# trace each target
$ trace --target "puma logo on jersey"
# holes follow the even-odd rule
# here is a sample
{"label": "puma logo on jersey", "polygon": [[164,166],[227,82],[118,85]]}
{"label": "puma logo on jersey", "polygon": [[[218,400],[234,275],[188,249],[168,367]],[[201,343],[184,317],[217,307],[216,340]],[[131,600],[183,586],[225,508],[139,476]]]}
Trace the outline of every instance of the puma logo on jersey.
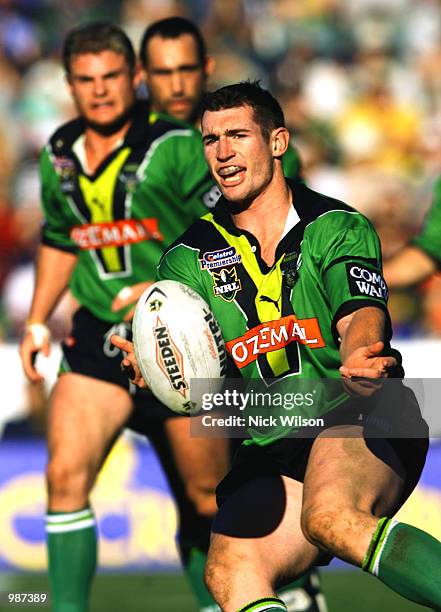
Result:
{"label": "puma logo on jersey", "polygon": [[272,303],[276,308],[280,313],[280,309],[277,300],[274,300],[268,296],[264,295],[261,295],[259,299],[261,302],[265,302]]}
{"label": "puma logo on jersey", "polygon": [[297,342],[313,349],[320,348],[325,346],[317,318],[298,319],[293,314],[280,319],[267,322],[254,327],[241,336],[226,343],[226,348],[239,368],[243,368],[257,359],[259,355],[282,349],[292,342]]}

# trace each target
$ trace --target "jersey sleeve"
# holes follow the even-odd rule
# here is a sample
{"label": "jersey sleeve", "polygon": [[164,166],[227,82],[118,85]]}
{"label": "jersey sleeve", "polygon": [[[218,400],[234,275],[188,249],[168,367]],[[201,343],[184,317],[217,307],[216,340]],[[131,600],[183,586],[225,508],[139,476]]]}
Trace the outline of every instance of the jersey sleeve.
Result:
{"label": "jersey sleeve", "polygon": [[45,245],[61,250],[74,253],[78,252],[78,247],[70,237],[71,227],[63,212],[62,204],[58,195],[59,187],[59,181],[49,155],[48,149],[44,148],[41,154],[40,161],[41,202],[44,216],[41,241]]}
{"label": "jersey sleeve", "polygon": [[183,208],[188,212],[194,212],[194,219],[198,218],[214,206],[220,196],[220,192],[209,171],[203,153],[202,143],[200,134],[192,129],[177,130],[176,136],[169,138],[162,143],[156,159],[158,164],[162,164],[163,168],[168,169],[167,179],[172,187]]}
{"label": "jersey sleeve", "polygon": [[199,250],[188,246],[181,242],[174,245],[163,255],[157,269],[157,280],[174,280],[182,283],[190,287],[208,302],[208,297],[206,289],[203,282],[198,258]]}
{"label": "jersey sleeve", "polygon": [[380,308],[386,313],[387,325],[386,341],[390,340],[391,328],[387,307],[388,290],[382,274],[381,251],[379,239],[373,227],[368,220],[359,214],[339,213],[346,216],[349,221],[346,227],[331,226],[328,231],[331,238],[327,242],[322,261],[321,272],[324,287],[331,311],[332,319],[332,330],[334,338],[338,337],[336,326],[340,318],[349,314],[362,307],[373,306]]}
{"label": "jersey sleeve", "polygon": [[438,267],[441,268],[441,177],[435,183],[433,201],[431,207],[426,216],[424,224],[421,233],[412,239],[411,243],[419,248],[435,261]]}

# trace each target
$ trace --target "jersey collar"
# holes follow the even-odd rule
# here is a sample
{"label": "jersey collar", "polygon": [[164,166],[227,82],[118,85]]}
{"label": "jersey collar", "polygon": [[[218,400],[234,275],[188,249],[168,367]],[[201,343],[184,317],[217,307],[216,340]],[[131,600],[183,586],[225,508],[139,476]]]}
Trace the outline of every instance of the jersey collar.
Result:
{"label": "jersey collar", "polygon": [[[286,180],[290,188],[293,195],[293,205],[294,213],[289,214],[283,235],[283,239],[294,228],[297,222],[308,216],[307,198],[305,192],[305,184],[301,181],[297,181],[287,178]],[[229,202],[221,195],[213,211],[214,220],[224,227],[231,234],[237,236],[250,233],[245,230],[240,229],[234,223],[229,208]]]}

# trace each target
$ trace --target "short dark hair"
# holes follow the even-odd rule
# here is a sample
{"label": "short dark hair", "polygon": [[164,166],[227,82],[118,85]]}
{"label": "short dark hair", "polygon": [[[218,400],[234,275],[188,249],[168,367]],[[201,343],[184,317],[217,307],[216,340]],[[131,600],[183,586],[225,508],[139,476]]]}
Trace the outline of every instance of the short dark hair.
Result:
{"label": "short dark hair", "polygon": [[147,50],[148,44],[153,37],[159,36],[165,39],[175,39],[185,34],[191,35],[194,39],[196,43],[198,56],[200,64],[203,65],[207,56],[205,42],[197,26],[191,21],[182,17],[171,17],[157,21],[147,27],[142,37],[140,45],[140,58],[144,67],[147,67]]}
{"label": "short dark hair", "polygon": [[204,96],[202,104],[202,114],[206,111],[216,111],[244,106],[250,106],[253,110],[255,122],[260,126],[264,138],[268,138],[271,132],[278,127],[285,127],[285,120],[283,112],[279,103],[268,90],[262,88],[259,81],[244,81],[239,83],[225,86],[213,92],[209,92]]}
{"label": "short dark hair", "polygon": [[73,56],[88,53],[96,54],[108,50],[113,51],[124,56],[131,72],[133,72],[136,64],[136,56],[131,41],[121,28],[109,22],[92,22],[75,28],[70,31],[67,36],[64,43],[62,55],[63,66],[67,74],[69,74],[71,61]]}

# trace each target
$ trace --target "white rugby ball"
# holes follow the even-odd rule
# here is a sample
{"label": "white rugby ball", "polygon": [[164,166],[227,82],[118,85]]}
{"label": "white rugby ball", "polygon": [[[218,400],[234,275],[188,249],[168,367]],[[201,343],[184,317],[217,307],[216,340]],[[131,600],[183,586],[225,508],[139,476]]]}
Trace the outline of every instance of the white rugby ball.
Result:
{"label": "white rugby ball", "polygon": [[162,280],[148,287],[138,301],[133,320],[133,341],[136,358],[144,379],[157,398],[173,411],[182,414],[194,414],[201,408],[204,393],[217,393],[222,386],[226,368],[226,350],[219,325],[206,302],[191,288],[181,283],[170,280]]}

